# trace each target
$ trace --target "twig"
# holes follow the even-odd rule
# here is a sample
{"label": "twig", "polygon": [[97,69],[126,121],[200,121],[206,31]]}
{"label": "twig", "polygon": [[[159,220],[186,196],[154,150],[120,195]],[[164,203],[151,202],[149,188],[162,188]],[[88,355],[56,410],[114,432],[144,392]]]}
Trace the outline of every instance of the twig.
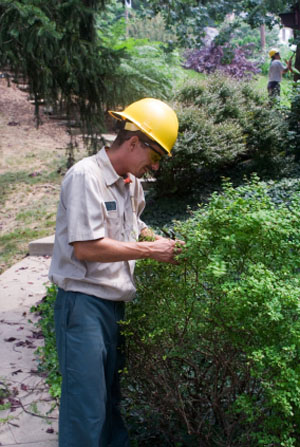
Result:
{"label": "twig", "polygon": [[34,186],[38,187],[42,188],[40,187],[50,188],[55,190],[59,190],[59,188],[60,187],[49,184],[37,184]]}
{"label": "twig", "polygon": [[26,409],[20,400],[19,400],[21,408],[25,411],[25,413],[44,419],[57,420],[57,418],[49,416],[44,415],[40,415],[30,411]]}

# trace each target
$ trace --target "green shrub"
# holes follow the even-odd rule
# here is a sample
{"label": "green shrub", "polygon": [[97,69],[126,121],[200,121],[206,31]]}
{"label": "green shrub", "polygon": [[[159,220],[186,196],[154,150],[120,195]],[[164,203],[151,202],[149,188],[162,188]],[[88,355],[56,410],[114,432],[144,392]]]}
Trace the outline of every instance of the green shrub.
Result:
{"label": "green shrub", "polygon": [[281,174],[287,145],[287,125],[284,114],[279,110],[271,108],[266,99],[261,97],[248,83],[238,83],[230,79],[219,76],[213,76],[204,81],[188,83],[177,93],[175,106],[177,110],[179,119],[179,136],[172,152],[174,156],[162,163],[161,168],[157,175],[157,190],[160,194],[173,192],[182,193],[198,188],[202,184],[223,176],[229,176],[233,169],[238,169],[242,174],[256,172],[261,176]]}
{"label": "green shrub", "polygon": [[178,77],[177,70],[180,65],[179,56],[172,46],[167,52],[166,44],[160,42],[161,33],[157,30],[155,42],[151,37],[155,37],[150,31],[143,34],[131,32],[133,24],[149,24],[149,30],[154,30],[155,24],[163,25],[162,19],[159,15],[155,19],[149,20],[130,16],[130,20],[125,21],[124,8],[121,2],[113,0],[97,19],[97,32],[100,39],[110,50],[119,55],[120,63],[118,67],[111,71],[105,82],[106,95],[111,99],[107,103],[107,107],[121,107],[146,96],[150,96],[165,99],[171,95],[173,80]]}
{"label": "green shrub", "polygon": [[39,360],[39,371],[46,373],[46,381],[49,386],[49,390],[51,395],[56,398],[60,397],[61,389],[61,376],[59,372],[58,359],[56,349],[56,343],[54,323],[54,307],[57,291],[57,287],[53,284],[47,288],[46,295],[41,302],[31,308],[31,312],[38,313],[40,317],[36,325],[36,326],[40,328],[44,337],[44,346],[39,347],[36,352]]}
{"label": "green shrub", "polygon": [[278,205],[280,204],[284,204],[288,206],[295,195],[300,196],[300,179],[298,175],[298,178],[285,178],[277,182],[269,181],[268,184],[268,193],[274,203]]}
{"label": "green shrub", "polygon": [[213,194],[208,204],[199,208],[189,220],[174,225],[177,235],[186,241],[186,250],[179,255],[180,263],[176,266],[159,264],[150,260],[138,262],[136,273],[138,293],[136,300],[127,306],[127,322],[122,326],[127,337],[128,363],[125,378],[125,404],[129,424],[138,445],[175,446],[221,446],[241,447],[274,446],[295,447],[300,445],[300,317],[299,294],[300,240],[299,199],[290,197],[289,204],[276,205],[268,193],[269,187],[254,178],[251,183],[237,189],[226,183],[222,194]]}
{"label": "green shrub", "polygon": [[[164,52],[159,43],[150,42],[146,39],[138,39],[130,38],[125,41],[121,41],[114,48],[118,50],[126,50],[126,57],[123,57],[119,67],[112,76],[111,88],[118,90],[114,92],[118,97],[121,103],[127,104],[143,97],[157,97],[163,99],[171,96],[173,82],[176,77],[176,70],[174,66],[179,64],[178,59],[174,53],[174,60]],[[116,85],[112,79],[120,77],[124,83]]]}
{"label": "green shrub", "polygon": [[289,130],[288,134],[289,138],[289,151],[294,154],[297,161],[300,161],[300,80],[296,81],[298,82],[294,82],[290,95],[291,99],[291,108],[288,114],[288,122]]}
{"label": "green shrub", "polygon": [[152,18],[148,17],[141,17],[136,14],[132,11],[129,18],[127,25],[127,30],[130,37],[133,37],[138,39],[145,38],[149,39],[149,41],[162,42],[166,44],[177,41],[177,39],[174,28],[170,30],[166,29],[166,25],[163,17],[160,12]]}

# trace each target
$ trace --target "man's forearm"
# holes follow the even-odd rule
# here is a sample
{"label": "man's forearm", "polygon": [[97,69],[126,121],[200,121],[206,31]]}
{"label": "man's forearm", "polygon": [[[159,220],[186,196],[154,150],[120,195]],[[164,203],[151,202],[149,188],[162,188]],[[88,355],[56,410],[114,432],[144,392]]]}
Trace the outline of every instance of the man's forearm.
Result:
{"label": "man's forearm", "polygon": [[73,243],[75,257],[81,261],[96,262],[115,262],[151,258],[161,262],[166,262],[175,263],[174,256],[181,251],[175,245],[175,241],[164,238],[159,238],[152,242],[126,242],[105,238],[96,240],[90,241],[82,241]]}

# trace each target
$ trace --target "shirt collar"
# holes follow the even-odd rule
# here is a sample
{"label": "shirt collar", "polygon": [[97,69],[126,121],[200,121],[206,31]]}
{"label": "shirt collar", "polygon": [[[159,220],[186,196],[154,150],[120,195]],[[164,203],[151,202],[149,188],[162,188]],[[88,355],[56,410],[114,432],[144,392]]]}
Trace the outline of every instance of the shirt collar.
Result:
{"label": "shirt collar", "polygon": [[96,155],[96,159],[99,166],[101,170],[104,168],[102,173],[104,177],[107,186],[110,186],[117,182],[117,181],[121,179],[123,180],[123,178],[118,175],[112,165],[105,149],[105,147],[103,147]]}

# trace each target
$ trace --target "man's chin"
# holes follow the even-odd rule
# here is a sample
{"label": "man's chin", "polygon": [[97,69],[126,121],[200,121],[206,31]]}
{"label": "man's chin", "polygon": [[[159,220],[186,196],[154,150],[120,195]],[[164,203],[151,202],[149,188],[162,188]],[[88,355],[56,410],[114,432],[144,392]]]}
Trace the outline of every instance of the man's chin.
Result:
{"label": "man's chin", "polygon": [[149,173],[149,170],[147,169],[143,169],[142,172],[139,173],[135,176],[140,179],[141,178],[145,176]]}

